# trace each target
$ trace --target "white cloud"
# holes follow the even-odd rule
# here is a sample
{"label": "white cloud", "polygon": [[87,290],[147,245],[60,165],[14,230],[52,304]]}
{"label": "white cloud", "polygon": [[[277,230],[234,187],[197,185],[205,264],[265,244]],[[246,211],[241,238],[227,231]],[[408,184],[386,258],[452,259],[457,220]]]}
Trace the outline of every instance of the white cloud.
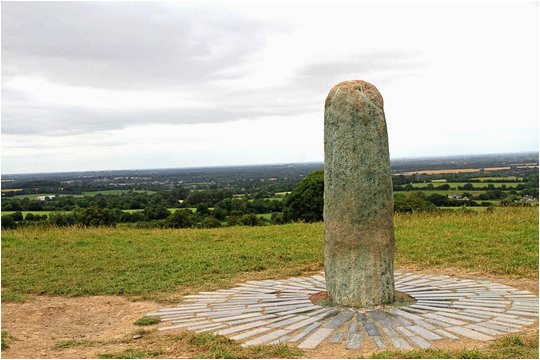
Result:
{"label": "white cloud", "polygon": [[15,172],[126,168],[145,168],[306,161],[322,161],[323,107],[327,91],[340,80],[360,78],[375,83],[384,97],[392,157],[396,157],[538,150],[538,34],[537,3],[515,2],[362,2],[182,3],[3,3],[2,13],[2,172]]}

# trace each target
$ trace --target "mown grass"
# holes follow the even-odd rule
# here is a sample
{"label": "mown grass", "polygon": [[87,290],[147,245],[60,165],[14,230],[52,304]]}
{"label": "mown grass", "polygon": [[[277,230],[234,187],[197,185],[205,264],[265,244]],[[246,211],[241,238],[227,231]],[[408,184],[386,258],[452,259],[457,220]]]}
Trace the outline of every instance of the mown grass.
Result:
{"label": "mown grass", "polygon": [[423,350],[421,349],[409,351],[385,351],[372,354],[370,358],[379,359],[496,359],[507,358],[514,359],[518,358],[535,359],[539,359],[538,341],[538,337],[532,338],[525,338],[517,336],[506,336],[495,341],[485,349],[471,348],[465,348],[457,350],[449,350],[432,348]]}
{"label": "mown grass", "polygon": [[[294,276],[323,268],[322,245],[323,223],[305,224],[293,224],[259,227],[235,227],[208,229],[57,228],[45,229],[24,228],[2,231],[2,285],[9,295],[5,301],[27,294],[65,295],[69,296],[117,294],[157,299],[163,299],[165,294],[184,294],[204,289],[208,290],[231,286],[240,279]],[[396,233],[396,266],[413,266],[420,269],[437,267],[454,268],[472,272],[536,279],[538,272],[538,208],[498,208],[491,212],[456,211],[430,214],[399,214],[395,215]]]}
{"label": "mown grass", "polygon": [[498,208],[492,212],[460,211],[446,212],[439,214],[395,214],[396,232],[396,265],[424,268],[446,267],[481,273],[538,279],[538,208]]}
{"label": "mown grass", "polygon": [[23,228],[2,232],[2,285],[13,293],[68,295],[122,294],[147,296],[155,293],[176,291],[185,292],[202,288],[216,288],[232,285],[238,278],[247,273],[251,276],[281,276],[298,275],[307,270],[322,268],[321,245],[321,224],[290,224],[282,226],[252,227],[234,227],[219,229],[141,229],[119,228],[62,228],[40,229]]}

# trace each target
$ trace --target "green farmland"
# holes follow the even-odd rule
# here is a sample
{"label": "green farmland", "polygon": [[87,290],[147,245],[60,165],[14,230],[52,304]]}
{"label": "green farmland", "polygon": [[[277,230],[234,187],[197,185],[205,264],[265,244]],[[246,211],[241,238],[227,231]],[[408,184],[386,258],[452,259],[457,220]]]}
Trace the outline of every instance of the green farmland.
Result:
{"label": "green farmland", "polygon": [[[107,195],[113,195],[126,194],[131,192],[138,193],[143,193],[152,194],[156,191],[144,190],[102,190],[100,191],[96,191],[84,192],[80,194],[59,194],[59,196],[70,196],[78,198],[86,196]],[[41,193],[39,194],[25,194],[15,195],[11,198],[18,199],[22,199],[26,198],[31,199],[36,199],[41,196],[53,196],[56,194],[48,193]]]}
{"label": "green farmland", "polygon": [[[470,184],[477,188],[486,188],[490,185],[492,185],[496,188],[500,188],[504,185],[508,188],[515,188],[520,182],[497,182],[493,183],[487,182],[473,182],[469,183],[465,182],[426,182],[424,183],[412,183],[411,185],[415,188],[422,188],[427,186],[431,184],[436,187],[443,184],[447,184],[452,188],[450,189],[457,190],[459,186],[460,188],[466,184]],[[464,190],[458,190],[461,191],[466,191]]]}

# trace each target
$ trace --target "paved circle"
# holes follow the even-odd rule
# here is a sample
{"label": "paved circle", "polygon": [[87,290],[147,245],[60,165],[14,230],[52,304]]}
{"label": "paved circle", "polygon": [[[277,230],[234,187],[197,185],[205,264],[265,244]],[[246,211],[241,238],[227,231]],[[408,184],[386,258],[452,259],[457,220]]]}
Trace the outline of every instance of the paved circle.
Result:
{"label": "paved circle", "polygon": [[397,308],[389,307],[365,311],[346,308],[328,308],[315,305],[309,300],[310,296],[326,289],[323,275],[291,278],[283,280],[248,281],[233,288],[186,296],[184,303],[176,307],[162,309],[144,316],[159,317],[164,325],[158,330],[186,329],[198,332],[208,331],[226,336],[241,342],[245,346],[263,344],[290,343],[304,349],[314,349],[326,341],[335,344],[341,344],[348,349],[360,349],[371,341],[378,349],[395,348],[401,350],[430,347],[439,340],[459,341],[463,338],[484,341],[490,340],[499,335],[515,332],[532,323],[538,318],[538,298],[530,292],[490,281],[458,279],[454,277],[395,272],[396,290],[407,294],[417,300],[414,304]]}

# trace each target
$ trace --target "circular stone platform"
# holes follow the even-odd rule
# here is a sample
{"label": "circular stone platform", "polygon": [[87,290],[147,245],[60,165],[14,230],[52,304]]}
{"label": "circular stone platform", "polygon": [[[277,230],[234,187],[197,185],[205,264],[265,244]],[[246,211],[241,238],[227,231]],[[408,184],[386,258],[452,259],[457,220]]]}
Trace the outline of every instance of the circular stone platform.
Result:
{"label": "circular stone platform", "polygon": [[469,339],[484,341],[492,339],[498,335],[519,331],[525,326],[533,323],[538,317],[538,298],[530,292],[494,282],[481,280],[466,280],[452,277],[395,272],[396,290],[407,294],[416,299],[415,303],[407,306],[366,311],[346,308],[327,308],[313,304],[308,298],[312,295],[326,290],[324,275],[318,275],[280,280],[248,281],[234,288],[185,296],[185,302],[177,307],[162,309],[144,316],[158,317],[168,324],[158,330],[186,329],[198,332],[208,331],[242,342],[244,346],[263,344],[292,343],[303,349],[314,349],[327,340],[332,344],[342,343],[346,349],[360,349],[370,341],[379,349],[394,348],[400,350],[431,347],[438,341]]}

